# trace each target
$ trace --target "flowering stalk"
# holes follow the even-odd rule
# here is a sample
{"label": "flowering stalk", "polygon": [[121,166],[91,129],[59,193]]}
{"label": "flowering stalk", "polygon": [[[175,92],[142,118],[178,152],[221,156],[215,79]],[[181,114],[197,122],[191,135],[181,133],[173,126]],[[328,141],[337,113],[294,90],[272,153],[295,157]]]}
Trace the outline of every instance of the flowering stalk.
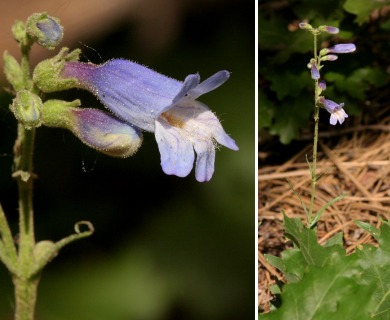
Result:
{"label": "flowering stalk", "polygon": [[[22,53],[20,62],[7,52],[3,54],[5,75],[15,94],[10,109],[18,122],[18,133],[14,148],[14,171],[12,176],[17,180],[19,196],[19,228],[17,246],[4,213],[0,204],[0,258],[11,274],[15,289],[15,320],[34,320],[37,289],[42,269],[52,260],[65,245],[91,235],[95,230],[89,221],[81,221],[75,225],[75,233],[55,242],[44,240],[36,243],[34,231],[33,190],[33,153],[36,127],[44,126],[69,130],[86,145],[109,156],[120,157],[131,157],[143,143],[143,131],[154,132],[161,155],[161,165],[165,173],[185,178],[195,166],[195,177],[200,182],[209,181],[213,174],[217,143],[233,150],[238,150],[237,144],[224,130],[218,118],[208,107],[197,100],[202,95],[216,89],[229,79],[230,73],[223,69],[200,83],[200,74],[189,74],[184,81],[175,80],[133,62],[121,59],[113,59],[102,65],[78,62],[81,50],[70,51],[64,47],[54,58],[43,61],[30,74],[29,53],[32,45],[36,43],[50,50],[54,49],[63,38],[63,29],[57,18],[50,17],[47,13],[35,13],[24,22],[18,20],[11,29]],[[41,93],[65,90],[72,88],[81,88],[91,91],[111,112],[90,108],[82,108],[79,99],[71,102],[54,99],[43,101]]]}
{"label": "flowering stalk", "polygon": [[[313,152],[313,158],[311,168],[311,195],[309,211],[307,219],[309,225],[311,225],[315,195],[317,178],[316,175],[317,152],[318,144],[318,136],[319,114],[319,108],[318,104],[319,92],[320,92],[319,87],[319,81],[317,76],[314,80],[314,88],[315,92],[314,103],[314,129]],[[314,33],[314,58],[317,62],[318,57],[317,56],[317,33]]]}
{"label": "flowering stalk", "polygon": [[309,210],[307,213],[307,222],[309,227],[314,227],[319,218],[319,217],[313,218],[313,214],[316,186],[318,179],[316,172],[318,141],[319,113],[321,105],[331,114],[329,122],[334,125],[336,125],[338,121],[341,125],[348,116],[343,109],[344,103],[337,104],[337,103],[325,98],[320,94],[326,89],[326,85],[324,81],[320,79],[320,71],[322,68],[322,61],[334,61],[339,57],[333,53],[341,54],[354,52],[356,49],[355,45],[351,43],[345,44],[338,44],[330,48],[324,48],[318,52],[317,38],[323,31],[332,34],[336,34],[339,32],[339,28],[324,25],[314,29],[309,23],[301,22],[299,27],[312,33],[313,39],[314,58],[311,59],[308,65],[311,72],[311,76],[314,81],[314,129],[313,152],[313,157],[311,165],[310,163],[311,185],[311,194]]}
{"label": "flowering stalk", "polygon": [[[13,281],[15,288],[15,296],[16,302],[15,319],[33,319],[35,307],[38,282],[40,277],[29,278],[29,270],[33,262],[34,257],[33,254],[35,243],[32,197],[33,191],[33,165],[32,161],[35,136],[35,127],[28,130],[21,124],[18,124],[18,136],[14,148],[15,156],[14,165],[16,170],[13,175],[17,179],[19,198],[19,230],[18,253],[18,267],[17,274],[13,274]],[[24,79],[28,79],[29,75],[28,62],[28,51],[26,47],[23,51],[22,62]]]}
{"label": "flowering stalk", "polygon": [[[29,54],[32,44],[37,43],[48,49],[53,49],[62,38],[63,29],[58,20],[49,16],[45,12],[31,15],[26,22],[17,21],[12,28],[13,36],[18,43],[22,54],[20,63],[8,53],[4,51],[4,72],[15,93],[15,97],[10,108],[18,121],[17,137],[14,147],[14,171],[12,175],[17,181],[19,201],[18,205],[19,211],[19,226],[17,247],[13,236],[4,213],[0,205],[0,259],[11,273],[14,286],[15,300],[15,320],[34,320],[37,290],[41,271],[48,262],[55,257],[61,248],[72,241],[88,236],[93,233],[93,228],[89,222],[82,222],[76,225],[76,233],[65,238],[55,243],[50,241],[41,241],[36,244],[34,228],[33,193],[33,154],[36,128],[42,124],[43,110],[44,105],[39,95],[39,89],[35,86],[31,77],[29,62]],[[87,227],[86,231],[78,230],[81,223]]]}

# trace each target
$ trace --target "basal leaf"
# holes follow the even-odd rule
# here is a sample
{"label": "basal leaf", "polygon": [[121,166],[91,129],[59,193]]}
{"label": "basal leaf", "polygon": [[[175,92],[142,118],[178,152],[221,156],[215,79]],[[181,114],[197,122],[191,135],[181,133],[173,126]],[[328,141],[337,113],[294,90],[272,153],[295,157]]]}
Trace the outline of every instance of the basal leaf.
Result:
{"label": "basal leaf", "polygon": [[372,225],[368,223],[361,221],[355,221],[355,224],[362,229],[368,232],[378,241],[380,237],[380,230],[379,230]]}
{"label": "basal leaf", "polygon": [[300,250],[298,249],[290,249],[282,252],[281,254],[283,262],[285,268],[283,273],[288,283],[293,283],[301,280],[305,270],[307,266],[307,263],[304,258]]}
{"label": "basal leaf", "polygon": [[281,272],[285,273],[286,269],[285,265],[283,261],[283,259],[279,258],[279,257],[267,254],[264,254],[265,259],[266,257],[267,262],[271,264],[273,266],[280,270]]}
{"label": "basal leaf", "polygon": [[304,258],[309,265],[313,265],[320,266],[324,263],[328,256],[327,250],[318,244],[316,234],[314,230],[304,227],[299,218],[291,219],[284,215],[284,220],[285,232],[286,236],[293,241],[296,246],[300,249]]}
{"label": "basal leaf", "polygon": [[335,245],[342,246],[343,244],[343,233],[341,232],[339,232],[335,234],[325,243],[324,247],[330,247]]}
{"label": "basal leaf", "polygon": [[362,269],[359,263],[359,257],[355,255],[346,256],[342,250],[337,252],[333,252],[322,267],[312,265],[308,267],[301,281],[294,283],[285,285],[281,296],[282,302],[281,307],[276,311],[260,317],[260,319],[286,319],[291,320],[314,319],[318,320],[343,319],[365,320],[370,318],[370,310],[372,306],[370,298],[375,288],[375,284],[365,281],[361,277]]}
{"label": "basal leaf", "polygon": [[385,251],[381,248],[376,248],[369,245],[365,245],[362,250],[358,250],[356,254],[359,258],[359,262],[364,270],[361,276],[367,282],[374,285],[375,289],[371,296],[372,307],[371,310],[371,319],[390,319],[390,252]]}
{"label": "basal leaf", "polygon": [[380,235],[378,241],[381,247],[381,249],[385,251],[390,253],[390,225],[388,221],[385,222],[384,221],[380,228]]}

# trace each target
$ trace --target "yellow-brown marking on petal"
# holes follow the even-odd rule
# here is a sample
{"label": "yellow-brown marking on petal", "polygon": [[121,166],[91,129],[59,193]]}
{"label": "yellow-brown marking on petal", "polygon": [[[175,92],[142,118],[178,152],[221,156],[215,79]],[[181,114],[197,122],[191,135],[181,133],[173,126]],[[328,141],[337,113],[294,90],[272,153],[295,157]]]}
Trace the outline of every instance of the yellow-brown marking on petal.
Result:
{"label": "yellow-brown marking on petal", "polygon": [[161,114],[161,117],[165,119],[169,124],[175,127],[182,128],[184,127],[185,122],[180,118],[176,117],[168,112],[165,112]]}

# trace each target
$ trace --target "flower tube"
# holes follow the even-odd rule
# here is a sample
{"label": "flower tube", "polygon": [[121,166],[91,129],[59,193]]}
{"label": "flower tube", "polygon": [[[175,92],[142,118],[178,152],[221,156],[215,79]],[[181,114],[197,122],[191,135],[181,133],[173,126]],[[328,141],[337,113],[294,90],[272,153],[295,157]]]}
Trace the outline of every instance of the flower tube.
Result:
{"label": "flower tube", "polygon": [[201,182],[210,180],[214,172],[215,152],[216,145],[214,141],[233,150],[238,150],[236,143],[231,137],[227,135],[215,114],[204,104],[196,100],[200,96],[215,89],[224,83],[230,76],[229,71],[220,71],[204,81],[200,83],[200,78],[198,74],[190,74],[183,82],[172,79],[131,61],[120,59],[115,59],[101,65],[71,61],[66,61],[60,74],[63,79],[76,79],[78,87],[88,90],[94,94],[104,105],[120,118],[133,125],[146,131],[154,132],[161,156],[161,164],[164,172],[182,177],[187,176],[191,171],[195,161],[195,174],[197,180]]}

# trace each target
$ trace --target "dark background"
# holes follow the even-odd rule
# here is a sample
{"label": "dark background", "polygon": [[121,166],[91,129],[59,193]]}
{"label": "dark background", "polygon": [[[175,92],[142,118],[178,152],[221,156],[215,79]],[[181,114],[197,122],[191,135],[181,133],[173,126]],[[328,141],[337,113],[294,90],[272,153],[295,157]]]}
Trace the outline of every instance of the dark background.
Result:
{"label": "dark background", "polygon": [[[36,180],[34,194],[36,239],[58,240],[72,233],[74,224],[81,220],[91,220],[96,230],[93,236],[68,246],[46,267],[39,286],[37,319],[59,320],[76,319],[112,320],[139,319],[251,319],[255,309],[255,218],[255,118],[254,3],[250,1],[164,1],[89,1],[16,1],[0,4],[1,51],[8,50],[18,57],[16,44],[12,42],[10,28],[15,19],[25,20],[30,13],[47,10],[51,15],[59,17],[65,28],[64,46],[83,49],[83,59],[98,63],[117,57],[131,59],[181,81],[189,74],[199,72],[203,80],[224,68],[233,74],[226,84],[201,98],[220,118],[226,132],[234,138],[241,149],[236,153],[224,147],[217,151],[215,175],[209,183],[197,183],[193,172],[186,178],[165,175],[160,168],[160,157],[154,135],[145,132],[143,145],[135,156],[125,159],[111,158],[88,148],[67,131],[42,127],[37,130],[35,165]],[[17,230],[17,191],[15,181],[10,177],[12,169],[12,149],[16,134],[16,122],[8,107],[13,97],[6,92],[7,85],[1,77],[0,114],[0,200],[15,234]],[[5,268],[0,265],[0,319],[13,319],[13,296],[11,280]],[[75,90],[54,95],[68,100],[81,98],[85,107],[102,107],[89,93]],[[33,65],[42,58],[57,53],[34,48],[32,56]]]}

